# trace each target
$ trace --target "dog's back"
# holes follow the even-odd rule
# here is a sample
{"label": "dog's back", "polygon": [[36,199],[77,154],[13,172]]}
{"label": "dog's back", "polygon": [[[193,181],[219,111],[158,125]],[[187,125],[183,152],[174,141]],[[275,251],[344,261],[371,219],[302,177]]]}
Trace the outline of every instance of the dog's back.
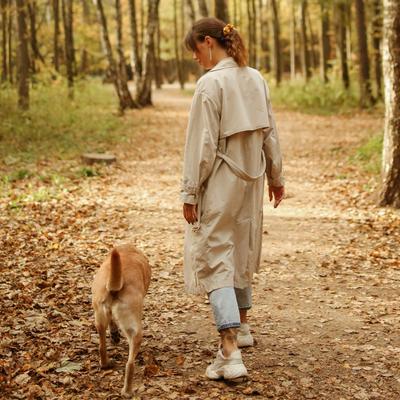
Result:
{"label": "dog's back", "polygon": [[105,302],[110,303],[117,301],[121,301],[125,296],[129,296],[131,292],[136,292],[144,297],[149,287],[151,275],[151,270],[148,262],[145,256],[132,245],[126,244],[114,248],[99,269],[94,279],[92,287],[93,301],[93,305],[95,306]]}

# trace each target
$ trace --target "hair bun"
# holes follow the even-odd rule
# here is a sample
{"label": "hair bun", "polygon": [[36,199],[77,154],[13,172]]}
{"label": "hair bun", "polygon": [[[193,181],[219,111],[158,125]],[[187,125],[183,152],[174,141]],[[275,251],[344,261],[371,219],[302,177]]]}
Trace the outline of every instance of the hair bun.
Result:
{"label": "hair bun", "polygon": [[228,23],[228,25],[227,23],[223,29],[223,35],[226,36],[227,36],[233,31],[234,27],[232,24]]}

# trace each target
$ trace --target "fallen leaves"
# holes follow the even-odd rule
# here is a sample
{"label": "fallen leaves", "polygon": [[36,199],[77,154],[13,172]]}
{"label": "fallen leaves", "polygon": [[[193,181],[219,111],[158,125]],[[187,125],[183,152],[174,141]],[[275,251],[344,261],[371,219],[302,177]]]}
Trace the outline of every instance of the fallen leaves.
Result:
{"label": "fallen leaves", "polygon": [[[400,310],[398,305],[400,216],[395,211],[375,209],[362,189],[366,179],[353,167],[349,167],[334,154],[325,158],[320,155],[341,140],[346,129],[338,129],[336,120],[332,121],[332,130],[320,132],[317,138],[307,127],[315,123],[313,117],[281,112],[278,118],[283,126],[282,143],[294,145],[287,150],[288,181],[292,195],[282,205],[282,215],[267,213],[263,231],[266,254],[254,288],[254,304],[250,321],[258,342],[257,347],[243,350],[243,357],[250,373],[248,382],[229,384],[205,380],[204,371],[208,362],[214,358],[218,343],[209,305],[204,297],[189,297],[184,292],[182,278],[183,225],[178,195],[187,101],[176,104],[168,97],[167,102],[153,110],[143,110],[147,124],[118,155],[122,163],[103,170],[101,175],[90,180],[66,182],[63,188],[40,190],[42,183],[31,178],[30,183],[14,182],[10,194],[4,193],[0,199],[0,283],[1,303],[0,391],[7,398],[32,399],[118,399],[129,349],[123,339],[118,346],[109,346],[109,354],[116,366],[103,372],[99,367],[98,336],[94,328],[90,299],[90,286],[94,272],[112,245],[129,239],[146,253],[153,267],[153,279],[145,305],[143,344],[136,363],[134,399],[288,399],[363,398],[363,386],[370,398],[399,399],[399,347],[397,341]],[[366,122],[350,119],[339,122],[349,127]],[[160,130],[160,126],[171,126],[170,130]],[[305,132],[297,134],[299,125]],[[347,178],[337,180],[338,173]]]}

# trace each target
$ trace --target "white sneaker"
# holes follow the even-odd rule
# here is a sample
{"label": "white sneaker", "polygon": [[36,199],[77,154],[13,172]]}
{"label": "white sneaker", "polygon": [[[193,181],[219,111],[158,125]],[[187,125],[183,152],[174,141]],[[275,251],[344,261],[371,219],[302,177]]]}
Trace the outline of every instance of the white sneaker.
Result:
{"label": "white sneaker", "polygon": [[243,363],[240,350],[237,350],[231,353],[229,357],[224,356],[221,349],[219,349],[216,358],[212,364],[207,367],[206,372],[206,376],[210,379],[216,380],[221,378],[228,379],[234,379],[248,375],[247,369]]}
{"label": "white sneaker", "polygon": [[254,346],[254,340],[252,334],[251,334],[249,325],[247,323],[243,323],[238,330],[237,335],[237,343],[238,347],[247,347]]}

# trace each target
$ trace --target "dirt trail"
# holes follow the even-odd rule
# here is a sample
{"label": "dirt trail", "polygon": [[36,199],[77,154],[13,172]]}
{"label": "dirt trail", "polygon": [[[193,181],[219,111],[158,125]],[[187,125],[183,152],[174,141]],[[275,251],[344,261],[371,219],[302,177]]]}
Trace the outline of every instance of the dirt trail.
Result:
{"label": "dirt trail", "polygon": [[[31,394],[44,392],[43,398],[60,398],[105,399],[117,398],[122,385],[123,369],[127,354],[126,343],[109,349],[117,364],[113,371],[98,370],[97,343],[89,301],[91,280],[97,264],[113,243],[132,240],[147,254],[153,266],[153,278],[145,309],[145,335],[138,361],[137,399],[243,399],[252,397],[282,399],[400,399],[400,351],[398,290],[400,273],[396,259],[400,241],[398,230],[379,232],[379,226],[399,226],[399,214],[374,208],[368,196],[363,194],[363,180],[347,162],[347,156],[360,139],[380,130],[381,121],[372,116],[318,117],[283,111],[276,112],[284,155],[287,184],[287,198],[276,211],[266,200],[265,210],[262,271],[255,279],[251,324],[258,346],[243,351],[243,357],[250,373],[250,380],[236,384],[209,381],[202,375],[217,348],[217,337],[206,298],[189,297],[183,292],[182,272],[183,223],[178,195],[184,134],[191,97],[181,95],[176,89],[166,88],[155,93],[155,109],[136,111],[128,115],[135,127],[129,141],[118,150],[119,163],[99,179],[85,181],[84,185],[69,194],[62,207],[76,214],[70,222],[71,249],[45,257],[69,301],[58,294],[38,301],[39,291],[31,295],[49,318],[52,306],[64,316],[53,316],[53,337],[49,340],[49,330],[37,331],[36,338],[28,337],[28,348],[32,342],[42,348],[40,362],[31,369],[20,367],[19,376],[28,373]],[[81,364],[82,370],[62,377],[50,367],[47,374],[36,372],[45,364],[64,357]],[[28,387],[11,385],[15,398],[27,398]],[[21,344],[10,339],[7,343],[21,359],[25,357],[18,348]],[[380,248],[380,237],[385,243],[385,257],[376,257],[370,254]],[[14,320],[7,322],[14,330],[18,330]],[[31,314],[22,310],[21,318]],[[58,349],[56,355],[51,352],[52,346]],[[46,209],[38,212],[44,217]],[[62,273],[56,266],[62,264]]]}

